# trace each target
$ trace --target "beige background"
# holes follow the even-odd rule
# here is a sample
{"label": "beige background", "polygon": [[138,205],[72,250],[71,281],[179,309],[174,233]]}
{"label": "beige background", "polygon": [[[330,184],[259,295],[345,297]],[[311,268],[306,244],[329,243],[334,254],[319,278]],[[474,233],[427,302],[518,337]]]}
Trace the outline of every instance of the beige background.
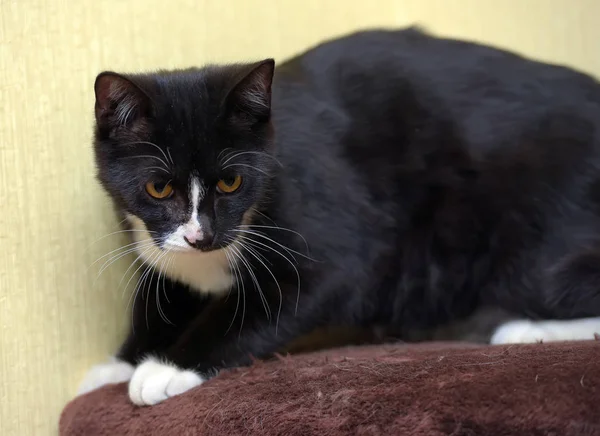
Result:
{"label": "beige background", "polygon": [[566,63],[600,75],[600,57],[598,53],[600,4],[597,0],[439,0],[337,0],[188,0],[182,1],[136,0],[69,1],[63,0],[0,0],[0,403],[0,436],[56,434],[58,415],[88,366],[114,351],[124,331],[127,299],[117,286],[131,259],[116,263],[95,282],[100,262],[89,268],[96,259],[125,242],[117,234],[94,242],[117,228],[109,203],[95,182],[90,144],[93,101],[92,85],[95,75],[103,69],[130,70],[198,65],[208,61],[251,60],[274,55],[278,60],[331,35],[369,26],[399,26],[419,22],[437,33],[485,41],[548,60]]}

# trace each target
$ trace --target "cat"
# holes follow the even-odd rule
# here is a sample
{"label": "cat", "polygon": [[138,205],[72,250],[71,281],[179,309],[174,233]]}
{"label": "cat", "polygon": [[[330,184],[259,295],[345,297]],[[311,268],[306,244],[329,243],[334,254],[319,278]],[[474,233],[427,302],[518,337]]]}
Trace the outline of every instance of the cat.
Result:
{"label": "cat", "polygon": [[287,344],[316,329],[335,325],[362,328],[381,326],[401,338],[468,319],[486,306],[509,312],[512,321],[491,332],[491,343],[594,338],[600,327],[600,88],[592,77],[562,66],[549,65],[485,45],[434,36],[419,27],[396,30],[378,29],[360,31],[324,42],[276,67],[273,60],[140,74],[100,73],[95,81],[95,155],[99,180],[126,222],[143,269],[134,305],[133,329],[114,359],[91,369],[81,387],[83,393],[106,383],[128,381],[130,401],[138,405],[153,405],[201,384],[222,369],[250,364],[254,358],[267,358]]}

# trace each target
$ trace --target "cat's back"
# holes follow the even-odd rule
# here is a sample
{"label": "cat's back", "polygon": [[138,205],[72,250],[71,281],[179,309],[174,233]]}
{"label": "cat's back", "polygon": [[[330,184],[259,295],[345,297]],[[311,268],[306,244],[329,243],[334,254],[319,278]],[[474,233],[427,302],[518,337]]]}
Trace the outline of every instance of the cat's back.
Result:
{"label": "cat's back", "polygon": [[[540,99],[554,97],[591,99],[599,103],[598,82],[590,76],[570,68],[534,60],[506,50],[479,43],[434,36],[417,27],[398,30],[366,30],[326,41],[278,66],[276,78],[277,84],[285,88],[290,83],[304,82],[321,91],[338,93],[347,92],[361,86],[367,92],[379,89],[392,89],[404,82],[415,86],[432,85],[440,95],[460,91],[464,94],[476,94],[479,89],[502,88],[506,91],[519,92],[523,98],[536,96]],[[542,87],[551,84],[555,87]]]}
{"label": "cat's back", "polygon": [[588,119],[600,119],[600,85],[592,77],[569,68],[528,59],[515,53],[476,43],[432,36],[415,27],[401,30],[366,30],[325,42],[282,64],[277,70],[274,89],[275,111],[281,109],[284,118],[291,114],[303,118],[319,112],[337,120],[340,127],[358,118],[369,120],[370,126],[382,122],[382,117],[391,122],[399,122],[393,116],[419,112],[453,121],[471,142],[485,145],[494,136],[500,144],[509,130],[513,132],[526,129],[532,120],[541,118],[553,113],[566,113]]}

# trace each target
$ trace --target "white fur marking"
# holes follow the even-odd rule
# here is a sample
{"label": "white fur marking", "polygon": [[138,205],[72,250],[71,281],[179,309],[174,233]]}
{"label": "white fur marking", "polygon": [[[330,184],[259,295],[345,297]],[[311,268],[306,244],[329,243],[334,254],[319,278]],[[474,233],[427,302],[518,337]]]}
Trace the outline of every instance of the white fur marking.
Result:
{"label": "white fur marking", "polygon": [[198,218],[198,207],[204,195],[205,191],[201,183],[195,176],[190,179],[189,194],[190,200],[190,218],[188,222],[178,227],[174,233],[168,238],[165,245],[172,245],[177,247],[181,244],[185,245],[189,245],[186,239],[192,243],[204,237],[204,232],[201,224]]}
{"label": "white fur marking", "polygon": [[511,321],[501,325],[495,331],[491,339],[491,344],[528,343],[545,342],[566,341],[593,340],[596,334],[600,334],[600,317],[596,318],[587,318],[572,320],[561,320],[537,321],[521,320]]}
{"label": "white fur marking", "polygon": [[137,367],[129,384],[129,396],[131,401],[135,404],[140,406],[153,405],[157,404],[169,398],[183,393],[203,383],[205,380],[193,371],[187,370],[182,370],[171,364],[163,363],[150,356]]}
{"label": "white fur marking", "polygon": [[[234,282],[234,278],[230,270],[228,260],[223,250],[216,250],[208,252],[203,252],[190,247],[183,239],[180,227],[168,238],[164,245],[164,249],[172,252],[164,257],[165,261],[159,263],[158,267],[170,278],[188,285],[199,292],[214,293],[225,293],[229,291]],[[134,215],[127,215],[127,218],[135,232],[131,232],[134,241],[139,242],[152,240],[143,221]],[[164,251],[154,243],[150,248],[144,247],[137,252],[145,262],[153,263]]]}
{"label": "white fur marking", "polygon": [[204,189],[197,177],[192,177],[190,184],[191,209],[191,217],[190,221],[198,223],[198,210],[199,204],[201,200],[204,196]]}
{"label": "white fur marking", "polygon": [[166,249],[173,249],[178,251],[183,248],[187,251],[195,251],[196,249],[192,247],[183,239],[186,238],[192,242],[203,237],[203,230],[198,218],[198,208],[201,201],[205,194],[205,190],[200,182],[195,176],[190,179],[189,194],[190,200],[190,219],[185,223],[179,226],[166,240],[164,245]]}
{"label": "white fur marking", "polygon": [[134,368],[131,364],[113,357],[107,362],[96,365],[89,370],[80,384],[76,395],[82,395],[86,393],[108,384],[113,384],[125,382],[131,379],[134,372]]}

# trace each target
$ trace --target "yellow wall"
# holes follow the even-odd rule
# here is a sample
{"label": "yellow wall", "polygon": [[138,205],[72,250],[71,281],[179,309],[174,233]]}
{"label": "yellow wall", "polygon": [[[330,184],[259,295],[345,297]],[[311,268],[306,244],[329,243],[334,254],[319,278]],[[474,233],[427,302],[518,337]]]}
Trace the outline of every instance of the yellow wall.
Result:
{"label": "yellow wall", "polygon": [[58,414],[89,365],[114,351],[124,329],[126,299],[116,287],[131,259],[115,264],[94,283],[99,268],[89,268],[94,260],[124,242],[118,235],[94,241],[117,228],[108,202],[95,182],[90,144],[93,100],[92,86],[95,75],[102,69],[130,70],[197,65],[207,61],[248,60],[271,56],[280,59],[325,37],[361,27],[421,23],[438,33],[487,41],[548,60],[574,65],[593,73],[600,73],[600,57],[598,53],[600,4],[597,0],[439,0],[263,0],[101,0],[0,0],[0,431],[0,436],[55,434]]}

